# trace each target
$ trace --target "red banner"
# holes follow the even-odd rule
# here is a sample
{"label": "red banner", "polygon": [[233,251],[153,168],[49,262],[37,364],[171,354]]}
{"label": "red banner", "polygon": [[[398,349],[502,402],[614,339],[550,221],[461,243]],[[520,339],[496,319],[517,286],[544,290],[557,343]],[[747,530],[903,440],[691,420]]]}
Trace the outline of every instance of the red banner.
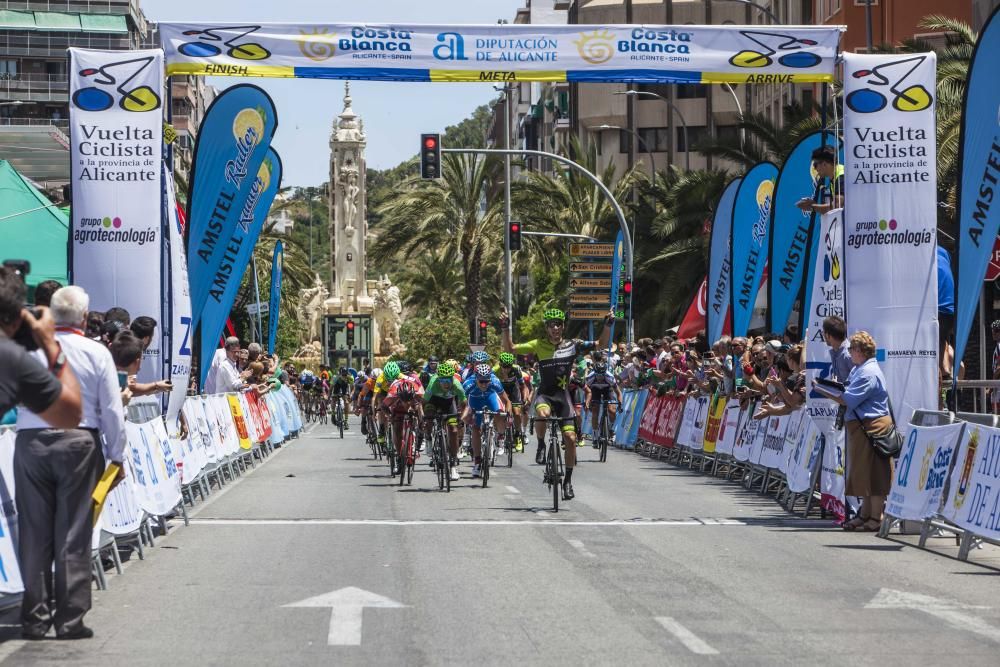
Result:
{"label": "red banner", "polygon": [[659,396],[652,392],[646,403],[640,423],[638,434],[639,438],[651,444],[666,448],[674,448],[677,431],[683,414],[684,399],[669,395]]}

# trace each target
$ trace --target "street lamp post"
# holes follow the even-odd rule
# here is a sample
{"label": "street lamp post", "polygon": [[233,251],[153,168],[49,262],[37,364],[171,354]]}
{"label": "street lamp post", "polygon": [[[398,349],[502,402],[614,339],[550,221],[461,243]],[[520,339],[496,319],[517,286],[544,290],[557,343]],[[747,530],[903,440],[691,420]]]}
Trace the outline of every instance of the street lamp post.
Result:
{"label": "street lamp post", "polygon": [[690,171],[690,153],[691,147],[689,141],[688,127],[685,118],[679,109],[668,99],[656,93],[645,91],[630,90],[624,91],[619,91],[612,93],[616,95],[639,96],[646,96],[656,98],[664,102],[672,110],[676,113],[681,122],[684,135],[685,151],[685,169]]}
{"label": "street lamp post", "polygon": [[768,8],[750,0],[723,0],[726,1],[737,2],[758,9],[769,17],[774,24],[781,24],[775,14],[771,12]]}

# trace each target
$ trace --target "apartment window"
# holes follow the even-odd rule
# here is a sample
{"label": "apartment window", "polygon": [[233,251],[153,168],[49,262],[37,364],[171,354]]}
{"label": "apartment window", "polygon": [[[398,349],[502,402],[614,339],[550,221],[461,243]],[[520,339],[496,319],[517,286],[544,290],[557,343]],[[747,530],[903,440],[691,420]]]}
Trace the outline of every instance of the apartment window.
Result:
{"label": "apartment window", "polygon": [[705,126],[693,126],[688,128],[688,134],[691,145],[690,148],[685,141],[685,132],[683,126],[677,126],[676,131],[677,138],[676,140],[677,152],[687,152],[694,149],[705,142],[708,137],[708,128]]}
{"label": "apartment window", "polygon": [[679,84],[675,86],[677,99],[704,99],[707,95],[707,85],[698,83],[700,84]]}
{"label": "apartment window", "polygon": [[0,60],[0,79],[14,79],[18,77],[18,62],[15,60]]}
{"label": "apartment window", "polygon": [[668,148],[669,128],[665,127],[656,127],[652,128],[639,128],[638,133],[642,140],[637,148],[641,151],[666,152]]}
{"label": "apartment window", "polygon": [[[637,91],[644,92],[653,93],[669,99],[668,97],[671,87],[677,88],[676,86],[672,86],[669,84],[659,84],[641,83],[634,87]],[[640,99],[655,101],[655,99],[648,96],[639,96]]]}
{"label": "apartment window", "polygon": [[803,108],[807,110],[812,110],[814,103],[814,92],[811,88],[807,88],[800,91],[802,92],[801,99]]}
{"label": "apartment window", "polygon": [[721,143],[733,144],[739,140],[741,135],[739,126],[733,125],[717,125],[715,128],[715,132],[716,140]]}
{"label": "apartment window", "polygon": [[629,131],[623,129],[619,131],[619,153],[630,153],[631,144],[633,137]]}

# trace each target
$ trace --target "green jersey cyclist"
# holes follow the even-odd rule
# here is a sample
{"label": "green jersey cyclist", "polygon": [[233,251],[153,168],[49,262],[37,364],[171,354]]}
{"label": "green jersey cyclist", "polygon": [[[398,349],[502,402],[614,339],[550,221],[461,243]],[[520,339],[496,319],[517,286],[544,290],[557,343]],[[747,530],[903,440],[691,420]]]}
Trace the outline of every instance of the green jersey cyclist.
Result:
{"label": "green jersey cyclist", "polygon": [[[548,309],[544,314],[546,337],[516,344],[512,341],[507,313],[502,314],[500,324],[503,330],[503,346],[505,351],[524,355],[531,354],[539,361],[540,381],[532,405],[536,417],[544,418],[554,416],[561,419],[566,471],[563,487],[564,500],[570,500],[575,496],[572,485],[572,479],[576,458],[575,408],[568,389],[571,372],[578,354],[596,349],[605,349],[611,336],[610,324],[614,322],[614,312],[610,310],[605,319],[605,325],[598,341],[585,341],[577,339],[564,339],[565,313],[558,309]],[[538,446],[535,463],[544,464],[546,422],[537,422],[535,428]]]}

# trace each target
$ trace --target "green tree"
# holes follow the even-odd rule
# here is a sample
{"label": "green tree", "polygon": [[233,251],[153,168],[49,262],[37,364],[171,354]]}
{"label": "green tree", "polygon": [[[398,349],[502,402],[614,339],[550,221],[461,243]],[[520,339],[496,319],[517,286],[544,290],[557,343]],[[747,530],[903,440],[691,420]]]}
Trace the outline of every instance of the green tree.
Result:
{"label": "green tree", "polygon": [[735,136],[717,137],[693,147],[704,155],[723,159],[733,163],[742,171],[746,171],[759,162],[770,161],[780,166],[799,140],[809,134],[822,128],[818,105],[803,107],[797,100],[783,107],[783,119],[773,120],[763,113],[752,112],[740,115],[736,127],[743,131]]}

